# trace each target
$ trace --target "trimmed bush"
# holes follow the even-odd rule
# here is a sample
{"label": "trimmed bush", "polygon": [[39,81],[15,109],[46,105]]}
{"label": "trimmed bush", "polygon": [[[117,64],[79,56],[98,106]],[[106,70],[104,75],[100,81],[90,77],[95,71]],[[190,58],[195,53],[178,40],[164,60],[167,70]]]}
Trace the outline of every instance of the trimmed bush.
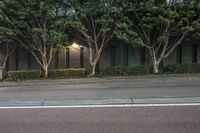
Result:
{"label": "trimmed bush", "polygon": [[86,75],[86,70],[84,68],[80,68],[78,69],[61,69],[51,70],[49,71],[49,75],[47,75],[51,78],[65,78],[80,77],[85,77]]}
{"label": "trimmed bush", "polygon": [[8,78],[12,80],[24,80],[35,79],[39,79],[41,74],[41,71],[39,70],[25,70],[23,71],[9,71],[8,74]]}
{"label": "trimmed bush", "polygon": [[148,74],[149,73],[148,70],[147,66],[136,66],[134,67],[125,67],[125,74],[128,75],[135,75]]}
{"label": "trimmed bush", "polygon": [[108,75],[115,76],[120,75],[124,75],[124,68],[122,67],[106,67],[102,69],[102,75]]}
{"label": "trimmed bush", "polygon": [[186,73],[190,74],[195,73],[200,73],[200,65],[198,64],[173,64],[169,65],[168,64],[165,68],[164,66],[164,72],[167,73],[182,74],[188,74]]}
{"label": "trimmed bush", "polygon": [[[81,77],[85,77],[86,75],[86,70],[81,68],[82,69],[62,69],[50,70],[49,73],[48,77],[51,78],[66,78]],[[41,75],[41,71],[39,70],[24,70],[22,71],[9,71],[8,74],[8,79],[13,80],[25,80],[38,79],[42,79]]]}
{"label": "trimmed bush", "polygon": [[102,75],[118,76],[124,76],[135,75],[148,74],[148,70],[146,66],[124,66],[126,67],[122,66],[118,66],[114,67],[107,67],[103,68],[102,73]]}

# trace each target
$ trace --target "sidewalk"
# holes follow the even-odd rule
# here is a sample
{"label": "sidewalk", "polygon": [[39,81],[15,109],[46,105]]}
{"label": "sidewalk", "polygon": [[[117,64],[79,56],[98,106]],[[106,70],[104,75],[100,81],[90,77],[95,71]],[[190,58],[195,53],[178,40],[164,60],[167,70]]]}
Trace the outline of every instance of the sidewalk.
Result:
{"label": "sidewalk", "polygon": [[0,82],[0,106],[55,106],[78,105],[93,105],[97,104],[101,105],[108,104],[156,104],[179,103],[200,103],[200,75],[165,75],[160,76],[158,75],[154,76],[135,76],[131,77],[103,78],[76,79],[54,80],[41,80],[29,81],[7,82]]}
{"label": "sidewalk", "polygon": [[94,105],[119,105],[128,104],[132,104],[136,105],[140,104],[188,104],[192,103],[192,104],[196,103],[200,103],[200,97],[186,97],[184,98],[154,98],[136,99],[132,98],[126,99],[112,99],[94,100],[47,100],[29,101],[22,101],[8,100],[6,101],[0,100],[0,107],[17,106],[56,106],[75,106]]}

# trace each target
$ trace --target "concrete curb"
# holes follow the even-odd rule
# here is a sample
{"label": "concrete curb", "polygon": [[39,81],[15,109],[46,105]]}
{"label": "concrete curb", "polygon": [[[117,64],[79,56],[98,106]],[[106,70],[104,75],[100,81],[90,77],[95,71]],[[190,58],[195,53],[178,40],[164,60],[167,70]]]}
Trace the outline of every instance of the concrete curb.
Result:
{"label": "concrete curb", "polygon": [[36,100],[32,101],[18,100],[0,100],[0,107],[17,106],[70,106],[89,105],[112,105],[135,104],[133,105],[142,104],[176,104],[195,103],[200,103],[200,97],[185,97],[183,98],[154,98],[136,99],[132,98],[124,99],[112,99],[94,100]]}

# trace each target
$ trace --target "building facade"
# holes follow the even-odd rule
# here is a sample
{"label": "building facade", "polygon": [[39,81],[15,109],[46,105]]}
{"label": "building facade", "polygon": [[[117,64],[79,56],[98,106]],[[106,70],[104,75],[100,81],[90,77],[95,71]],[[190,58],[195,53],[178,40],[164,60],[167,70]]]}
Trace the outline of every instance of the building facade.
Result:
{"label": "building facade", "polygon": [[[103,53],[100,60],[98,65],[98,69],[100,70],[105,67],[112,66],[132,66],[145,65],[149,64],[149,57],[148,50],[143,47],[138,47],[118,41],[113,41],[110,46]],[[88,48],[79,44],[79,46],[77,47],[73,47],[73,45],[67,47],[65,51],[58,51],[52,61],[49,68],[51,69],[55,69],[78,68],[86,68],[88,71],[91,68],[88,60],[89,54]],[[183,64],[200,63],[200,41],[194,40],[189,40],[185,39],[182,44],[177,47],[169,57],[162,62],[163,67],[164,66],[170,64]],[[41,68],[34,57],[26,50],[21,48],[16,48],[14,52],[10,55],[8,61],[7,60],[6,70],[8,71],[23,70],[36,70]]]}

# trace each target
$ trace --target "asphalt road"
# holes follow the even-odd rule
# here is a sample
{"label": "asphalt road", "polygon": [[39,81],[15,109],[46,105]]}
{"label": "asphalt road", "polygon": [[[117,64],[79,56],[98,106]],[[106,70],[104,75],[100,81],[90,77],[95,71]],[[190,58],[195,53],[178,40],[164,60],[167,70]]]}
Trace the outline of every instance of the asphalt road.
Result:
{"label": "asphalt road", "polygon": [[184,107],[132,107],[124,108],[120,107],[110,108],[74,108],[40,109],[0,109],[0,133],[200,133],[200,106],[186,106]]}
{"label": "asphalt road", "polygon": [[160,97],[164,98],[169,97],[200,97],[200,75],[181,75],[179,76],[142,76],[119,78],[106,78],[78,79],[56,80],[27,81],[11,82],[0,82],[0,100],[35,100],[46,99],[53,100],[74,99],[78,100],[89,99],[124,99],[132,97],[137,98],[153,98]]}

